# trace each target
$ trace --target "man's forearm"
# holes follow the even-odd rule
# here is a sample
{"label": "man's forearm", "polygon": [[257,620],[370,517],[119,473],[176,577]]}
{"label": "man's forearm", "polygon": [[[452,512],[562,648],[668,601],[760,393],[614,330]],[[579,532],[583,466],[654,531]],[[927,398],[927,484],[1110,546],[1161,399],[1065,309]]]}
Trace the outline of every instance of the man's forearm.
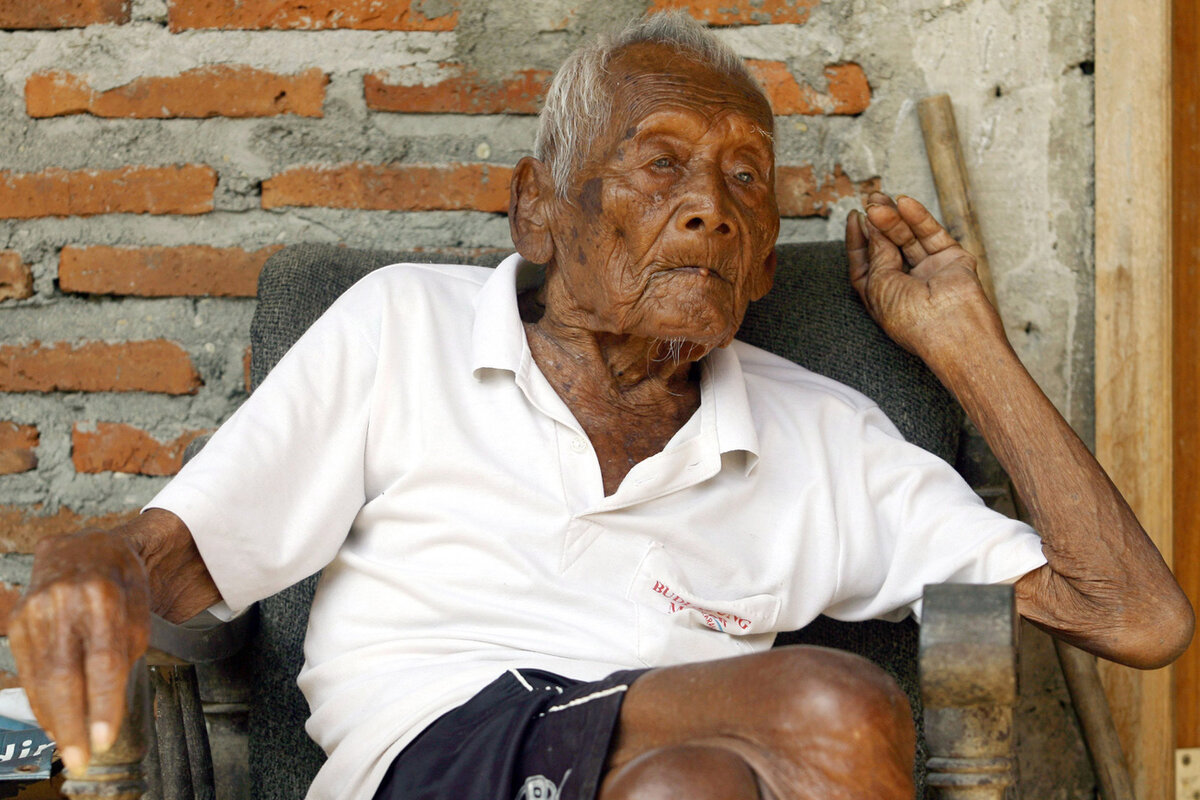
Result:
{"label": "man's forearm", "polygon": [[151,610],[169,621],[177,623],[187,620],[220,600],[220,595],[187,527],[179,517],[168,511],[152,508],[114,531],[125,539],[139,556],[146,568],[149,585]]}
{"label": "man's forearm", "polygon": [[929,361],[933,370],[958,399],[1011,478],[1042,539],[1049,566],[1022,578],[1017,587],[1019,611],[1032,621],[1097,654],[1135,666],[1155,667],[1177,658],[1190,641],[1194,621],[1190,604],[1130,508],[1098,463],[1033,380],[1003,336],[980,335],[977,328],[974,339],[958,338],[959,343]]}
{"label": "man's forearm", "polygon": [[872,193],[866,215],[853,213],[846,223],[850,280],[875,320],[898,343],[921,357],[958,399],[1010,475],[1042,539],[1048,565],[1025,576],[1017,584],[1018,609],[1027,618],[1090,651],[1134,666],[1151,667],[1171,662],[1188,645],[1194,624],[1193,609],[1156,549],[1107,475],[1032,379],[1009,344],[998,315],[985,297],[974,271],[975,262],[921,204],[911,198]]}

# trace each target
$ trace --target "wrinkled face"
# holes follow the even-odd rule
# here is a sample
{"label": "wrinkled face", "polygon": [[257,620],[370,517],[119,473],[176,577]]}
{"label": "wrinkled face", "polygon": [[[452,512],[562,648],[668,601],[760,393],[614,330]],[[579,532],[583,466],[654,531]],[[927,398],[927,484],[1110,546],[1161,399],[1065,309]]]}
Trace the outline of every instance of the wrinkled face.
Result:
{"label": "wrinkled face", "polygon": [[590,330],[693,342],[704,351],[730,343],[751,300],[761,297],[771,286],[774,266],[773,246],[780,228],[775,193],[771,109],[756,87],[719,75],[662,45],[640,44],[626,49],[609,67],[615,90],[613,121],[578,174],[567,201],[555,200],[551,217],[555,253],[553,261],[579,309],[588,315]]}

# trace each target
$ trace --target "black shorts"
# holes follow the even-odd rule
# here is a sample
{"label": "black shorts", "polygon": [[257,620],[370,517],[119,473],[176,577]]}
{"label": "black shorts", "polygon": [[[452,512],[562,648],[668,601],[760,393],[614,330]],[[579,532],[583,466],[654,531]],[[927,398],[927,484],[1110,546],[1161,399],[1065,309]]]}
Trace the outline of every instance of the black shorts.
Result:
{"label": "black shorts", "polygon": [[440,717],[403,750],[389,768],[374,798],[380,800],[591,800],[597,795],[625,691],[645,670],[620,671],[598,681],[584,682],[537,670],[509,670],[464,704]]}

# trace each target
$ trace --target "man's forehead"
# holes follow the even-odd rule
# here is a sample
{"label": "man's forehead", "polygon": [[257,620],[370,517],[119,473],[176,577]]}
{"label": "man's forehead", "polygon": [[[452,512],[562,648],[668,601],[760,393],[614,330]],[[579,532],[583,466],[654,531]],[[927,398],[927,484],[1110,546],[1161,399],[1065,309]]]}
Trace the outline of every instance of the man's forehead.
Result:
{"label": "man's forehead", "polygon": [[628,123],[648,115],[663,105],[674,105],[712,115],[736,113],[751,117],[768,135],[773,128],[773,117],[769,103],[756,84],[744,76],[726,74],[700,62],[695,56],[665,44],[645,42],[628,46],[619,52],[609,64],[608,75],[612,82],[617,107],[614,122]]}

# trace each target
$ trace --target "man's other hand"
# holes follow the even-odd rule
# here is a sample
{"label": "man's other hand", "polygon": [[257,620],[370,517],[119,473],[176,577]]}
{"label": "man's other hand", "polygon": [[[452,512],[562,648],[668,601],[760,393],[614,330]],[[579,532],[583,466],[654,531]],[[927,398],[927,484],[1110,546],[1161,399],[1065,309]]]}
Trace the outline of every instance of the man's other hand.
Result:
{"label": "man's other hand", "polygon": [[934,366],[943,357],[955,358],[955,350],[982,334],[1005,338],[1000,318],[984,294],[975,272],[975,259],[953,239],[921,203],[904,195],[894,199],[878,191],[869,196],[865,214],[853,211],[847,220],[846,239],[851,281],[873,318],[896,342]]}
{"label": "man's other hand", "polygon": [[9,618],[9,637],[21,681],[37,719],[56,742],[67,770],[81,775],[93,753],[102,753],[114,743],[125,712],[127,682],[131,668],[148,647],[150,595],[146,571],[140,557],[120,533],[95,530],[43,540],[38,546],[30,587]]}

